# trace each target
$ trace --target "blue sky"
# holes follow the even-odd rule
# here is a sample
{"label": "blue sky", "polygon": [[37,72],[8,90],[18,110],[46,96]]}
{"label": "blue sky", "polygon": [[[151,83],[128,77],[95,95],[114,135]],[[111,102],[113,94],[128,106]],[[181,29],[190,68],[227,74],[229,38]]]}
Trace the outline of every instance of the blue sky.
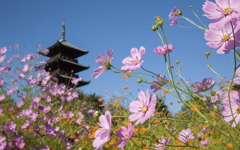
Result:
{"label": "blue sky", "polygon": [[[125,74],[115,74],[110,71],[105,72],[97,79],[93,79],[91,75],[98,66],[95,62],[96,57],[101,54],[105,54],[107,49],[114,49],[114,54],[113,65],[119,68],[123,67],[122,60],[130,54],[130,49],[134,47],[138,48],[142,45],[147,49],[143,59],[144,61],[143,66],[157,74],[161,74],[166,72],[163,56],[153,53],[153,48],[162,45],[157,34],[151,30],[151,26],[155,24],[155,17],[160,16],[166,21],[163,27],[167,36],[168,42],[172,44],[175,48],[171,54],[171,61],[176,67],[175,61],[181,61],[179,66],[183,67],[182,72],[182,76],[193,83],[209,77],[217,79],[217,76],[206,67],[206,60],[204,54],[205,51],[211,51],[210,62],[213,68],[222,76],[231,77],[233,68],[233,56],[232,52],[226,55],[216,54],[216,49],[210,49],[206,44],[203,30],[192,28],[181,28],[177,26],[169,27],[170,21],[168,19],[169,12],[176,6],[183,11],[183,15],[199,23],[188,6],[192,5],[194,10],[197,11],[200,17],[206,25],[212,21],[203,16],[202,7],[204,0],[143,0],[104,0],[100,1],[94,0],[71,0],[67,1],[61,0],[36,0],[32,1],[28,0],[9,0],[7,1],[1,1],[0,10],[0,18],[1,22],[0,31],[0,47],[7,47],[19,44],[19,50],[16,54],[24,55],[26,53],[35,53],[37,48],[33,45],[40,44],[42,48],[46,48],[54,44],[56,41],[61,39],[61,23],[64,17],[66,21],[66,40],[70,43],[82,49],[90,51],[88,54],[79,58],[79,63],[91,66],[88,70],[79,73],[79,76],[86,80],[91,80],[90,84],[81,88],[85,93],[95,93],[104,97],[104,92],[109,92],[109,96],[114,95],[118,96],[114,91],[118,93],[125,90],[121,89],[126,86],[131,87],[125,92],[131,92],[133,96],[128,101],[134,100],[137,96],[137,89],[140,85],[136,83],[136,78],[132,77],[126,81],[121,79]],[[167,96],[166,102],[174,102],[174,106],[170,106],[172,111],[178,110],[180,106],[172,96]],[[179,19],[178,24],[182,26],[192,26],[183,19]],[[145,85],[143,89],[149,89],[149,85]],[[143,70],[139,69],[135,71],[144,72]],[[156,94],[162,94],[161,91]]]}

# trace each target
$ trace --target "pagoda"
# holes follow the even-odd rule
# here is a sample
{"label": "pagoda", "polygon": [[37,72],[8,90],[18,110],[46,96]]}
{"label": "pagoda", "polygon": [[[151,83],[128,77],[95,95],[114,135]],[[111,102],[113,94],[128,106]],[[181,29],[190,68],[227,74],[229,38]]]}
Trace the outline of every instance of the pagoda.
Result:
{"label": "pagoda", "polygon": [[72,84],[71,80],[75,77],[75,78],[79,78],[80,77],[76,74],[89,68],[89,66],[84,66],[86,65],[79,64],[77,58],[84,55],[88,53],[88,51],[80,49],[73,45],[69,43],[65,40],[65,21],[63,21],[62,24],[62,39],[58,41],[53,45],[47,48],[49,51],[49,53],[39,53],[44,56],[49,57],[45,65],[45,71],[50,72],[50,75],[52,75],[52,77],[56,77],[58,79],[58,83],[63,83],[67,85],[65,86],[72,87],[80,87],[86,85],[90,83],[90,81],[87,81],[83,80],[79,81],[77,85]]}

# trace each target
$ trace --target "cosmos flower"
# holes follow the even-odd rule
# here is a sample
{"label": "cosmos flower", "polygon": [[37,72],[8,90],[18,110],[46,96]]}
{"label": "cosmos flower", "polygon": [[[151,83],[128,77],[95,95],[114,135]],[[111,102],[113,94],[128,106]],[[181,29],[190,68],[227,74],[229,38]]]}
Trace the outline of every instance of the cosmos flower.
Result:
{"label": "cosmos flower", "polygon": [[172,21],[170,25],[171,26],[175,25],[175,23],[176,25],[178,21],[178,17],[175,17]]}
{"label": "cosmos flower", "polygon": [[74,85],[77,85],[79,81],[80,82],[82,79],[83,78],[79,78],[73,77],[71,81]]}
{"label": "cosmos flower", "polygon": [[6,55],[0,55],[0,63],[3,62],[6,57]]}
{"label": "cosmos flower", "polygon": [[0,97],[0,103],[2,101],[6,98],[4,94],[1,94]]}
{"label": "cosmos flower", "polygon": [[178,10],[176,6],[175,5],[173,11],[172,9],[169,15],[169,19],[167,20],[169,20],[173,19],[176,15],[177,14],[177,10]]}
{"label": "cosmos flower", "polygon": [[171,53],[174,48],[172,45],[173,44],[168,44],[170,45],[164,45],[164,47],[160,46],[159,46],[156,48],[154,48],[154,53],[157,53],[159,55],[164,55],[168,53]]}
{"label": "cosmos flower", "polygon": [[203,14],[209,19],[214,19],[214,21],[210,23],[209,27],[213,27],[217,29],[222,29],[225,25],[231,21],[240,17],[240,1],[238,0],[216,0],[216,3],[214,3],[208,0],[206,0],[205,5],[204,3],[202,10],[207,14]]}
{"label": "cosmos flower", "polygon": [[11,134],[15,133],[16,131],[15,132],[16,125],[13,121],[9,121],[5,123],[6,129],[5,131]]}
{"label": "cosmos flower", "polygon": [[225,122],[231,122],[232,120],[232,127],[236,127],[237,123],[238,125],[240,121],[240,95],[239,91],[230,91],[230,99],[229,101],[229,96],[227,92],[223,97],[223,101],[222,114],[225,118],[224,117]]}
{"label": "cosmos flower", "polygon": [[201,92],[206,92],[207,90],[211,90],[215,84],[215,81],[211,78],[204,78],[202,81],[202,83],[198,82],[196,82],[193,86],[193,88],[195,92],[193,92],[197,94]]}
{"label": "cosmos flower", "polygon": [[204,146],[208,145],[210,141],[209,140],[205,140],[201,142],[200,146]]}
{"label": "cosmos flower", "polygon": [[170,142],[170,138],[168,139],[166,139],[162,136],[160,140],[159,139],[159,144],[156,145],[157,149],[156,147],[155,150],[165,150],[166,146],[164,145],[168,145]]}
{"label": "cosmos flower", "polygon": [[[228,54],[230,50],[234,48],[235,45],[236,47],[240,46],[240,27],[240,23],[238,23],[238,26],[235,26],[233,27],[234,31],[233,29],[232,31],[232,27],[230,23],[228,23],[220,29],[210,28],[210,29],[205,31],[204,37],[208,42],[206,43],[209,47],[213,49],[218,48],[217,53],[222,54]],[[234,36],[235,34],[235,39],[236,41],[234,45]],[[234,34],[233,35],[233,30],[234,32]]]}
{"label": "cosmos flower", "polygon": [[128,123],[128,129],[124,126],[121,127],[120,130],[117,131],[116,134],[120,139],[120,140],[117,144],[116,143],[117,147],[121,147],[121,148],[125,146],[126,144],[131,138],[134,133],[134,126],[130,123]]}
{"label": "cosmos flower", "polygon": [[14,91],[14,86],[10,86],[12,87],[9,87],[7,91],[7,95],[11,95]]}
{"label": "cosmos flower", "polygon": [[2,47],[1,49],[0,47],[0,54],[3,54],[7,52],[7,48],[6,47]]}
{"label": "cosmos flower", "polygon": [[234,78],[234,83],[238,84],[239,86],[240,84],[240,66],[238,69],[237,67],[236,74],[238,77]]}
{"label": "cosmos flower", "polygon": [[163,75],[159,74],[157,79],[159,79],[154,81],[153,82],[159,85],[152,84],[150,87],[150,89],[155,89],[153,91],[154,93],[160,90],[161,90],[161,88],[162,86],[167,84],[166,80],[165,75]]}
{"label": "cosmos flower", "polygon": [[179,134],[179,138],[178,139],[184,143],[187,143],[188,140],[194,139],[194,135],[191,130],[192,129],[185,129],[187,130],[182,130]]}
{"label": "cosmos flower", "polygon": [[145,61],[142,60],[141,62],[141,59],[145,53],[145,49],[144,47],[140,47],[139,52],[138,52],[137,48],[132,48],[130,51],[132,56],[127,57],[121,62],[125,65],[127,65],[122,67],[121,66],[121,70],[125,72],[131,72],[136,69],[140,68],[142,63]]}
{"label": "cosmos flower", "polygon": [[105,55],[100,55],[96,58],[96,62],[99,66],[100,64],[100,67],[94,70],[94,73],[92,75],[93,78],[97,78],[103,73],[107,70],[111,68],[110,67],[113,57],[113,50],[110,49],[106,51],[107,57],[103,56]]}
{"label": "cosmos flower", "polygon": [[157,99],[155,94],[152,94],[151,101],[150,99],[150,94],[148,90],[147,89],[146,94],[142,91],[138,94],[138,100],[134,101],[130,104],[130,108],[129,111],[133,113],[129,117],[130,121],[133,121],[137,120],[137,123],[136,121],[135,125],[140,124],[144,122],[149,118],[153,116],[154,116],[155,107],[157,102]]}
{"label": "cosmos flower", "polygon": [[103,148],[104,144],[110,140],[111,124],[112,123],[111,116],[110,112],[106,110],[105,115],[101,115],[99,118],[100,124],[99,122],[99,126],[102,128],[99,128],[97,131],[96,129],[95,135],[95,139],[93,143],[93,147],[97,148],[95,149],[97,150],[101,150]]}
{"label": "cosmos flower", "polygon": [[47,146],[43,146],[39,149],[42,150],[49,150],[51,149]]}
{"label": "cosmos flower", "polygon": [[0,87],[4,85],[5,81],[4,78],[0,78]]}

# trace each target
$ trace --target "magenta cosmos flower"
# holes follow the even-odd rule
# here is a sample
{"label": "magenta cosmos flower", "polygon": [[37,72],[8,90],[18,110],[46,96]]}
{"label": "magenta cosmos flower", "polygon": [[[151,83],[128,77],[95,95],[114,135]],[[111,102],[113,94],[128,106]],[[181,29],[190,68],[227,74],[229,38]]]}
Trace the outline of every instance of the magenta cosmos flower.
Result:
{"label": "magenta cosmos flower", "polygon": [[179,134],[179,140],[183,142],[183,143],[187,143],[188,140],[194,139],[194,135],[191,130],[192,129],[185,129],[187,130],[182,130]]}
{"label": "magenta cosmos flower", "polygon": [[214,28],[210,28],[210,29],[205,31],[205,37],[204,37],[208,42],[206,43],[209,47],[213,49],[218,48],[217,53],[222,54],[228,54],[230,50],[234,48],[235,45],[236,47],[240,46],[240,31],[239,33],[240,27],[240,23],[238,23],[238,25],[234,27],[234,31],[236,43],[234,46],[234,37],[231,24],[229,23],[228,23],[220,30],[218,30]]}
{"label": "magenta cosmos flower", "polygon": [[116,134],[120,139],[120,140],[122,140],[117,143],[117,147],[121,147],[121,148],[125,146],[126,144],[131,138],[134,133],[134,126],[130,123],[128,123],[128,129],[124,126],[121,127],[120,130],[117,131]]}
{"label": "magenta cosmos flower", "polygon": [[210,27],[213,27],[219,29],[223,28],[226,24],[230,22],[231,20],[236,19],[240,17],[240,1],[238,0],[216,0],[216,3],[206,0],[205,5],[204,3],[202,10],[207,14],[203,15],[205,16],[209,19],[214,19],[214,20],[210,25]]}
{"label": "magenta cosmos flower", "polygon": [[167,84],[166,80],[168,80],[164,77],[166,76],[164,75],[159,74],[157,80],[158,78],[157,82],[156,80],[152,82],[156,83],[157,84],[152,84],[150,87],[150,89],[154,89],[153,92],[157,92],[157,91],[161,90],[161,88],[162,86]]}
{"label": "magenta cosmos flower", "polygon": [[109,111],[107,111],[106,110],[105,115],[101,115],[99,118],[100,123],[99,124],[100,128],[95,132],[95,139],[93,143],[93,147],[97,148],[95,149],[97,150],[101,150],[103,148],[104,144],[110,140],[111,124],[112,120],[111,122],[111,115]]}
{"label": "magenta cosmos flower", "polygon": [[110,49],[106,51],[107,57],[103,56],[105,55],[100,55],[96,58],[96,62],[99,66],[100,64],[100,67],[94,70],[94,73],[92,75],[93,78],[97,78],[103,73],[107,70],[111,68],[110,67],[113,57],[113,50]]}
{"label": "magenta cosmos flower", "polygon": [[142,63],[143,63],[143,59],[141,62],[141,59],[145,53],[145,49],[144,47],[140,47],[139,52],[138,52],[137,48],[132,48],[131,51],[130,50],[132,56],[126,57],[122,62],[122,63],[127,66],[124,66],[120,69],[125,72],[131,72],[135,69],[136,69],[140,68]]}
{"label": "magenta cosmos flower", "polygon": [[211,90],[215,84],[215,81],[211,78],[204,78],[202,81],[202,83],[198,82],[196,82],[193,86],[193,88],[195,92],[193,93],[199,94],[197,93],[208,91],[206,90]]}
{"label": "magenta cosmos flower", "polygon": [[160,46],[159,46],[156,48],[154,48],[154,53],[157,53],[159,55],[164,55],[168,53],[171,53],[174,48],[172,45],[173,44],[168,44],[170,45],[164,45],[164,47]]}
{"label": "magenta cosmos flower", "polygon": [[129,117],[130,121],[134,121],[137,120],[137,123],[136,121],[135,125],[140,124],[144,122],[149,118],[153,116],[154,116],[155,107],[157,102],[157,99],[155,94],[152,94],[151,101],[150,98],[150,94],[148,90],[147,89],[146,94],[142,91],[138,94],[138,100],[134,101],[130,104],[130,108],[129,111],[133,113]]}
{"label": "magenta cosmos flower", "polygon": [[238,125],[240,121],[240,95],[239,91],[230,91],[230,99],[229,101],[228,93],[225,94],[223,100],[222,114],[225,118],[223,119],[227,122],[231,122],[232,120],[232,127],[236,127],[237,123]]}

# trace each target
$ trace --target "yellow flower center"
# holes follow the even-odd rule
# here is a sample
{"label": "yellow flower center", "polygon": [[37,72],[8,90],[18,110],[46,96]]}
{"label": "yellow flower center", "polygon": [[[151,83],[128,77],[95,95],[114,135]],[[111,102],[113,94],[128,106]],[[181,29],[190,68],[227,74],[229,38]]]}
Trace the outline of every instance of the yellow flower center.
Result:
{"label": "yellow flower center", "polygon": [[225,16],[230,15],[233,11],[233,9],[228,7],[224,9],[223,12]]}
{"label": "yellow flower center", "polygon": [[236,111],[239,115],[240,113],[240,108],[237,108]]}
{"label": "yellow flower center", "polygon": [[231,38],[227,35],[223,35],[222,39],[223,41],[227,41]]}
{"label": "yellow flower center", "polygon": [[148,110],[147,107],[143,106],[142,109],[142,110],[146,112]]}
{"label": "yellow flower center", "polygon": [[134,60],[135,65],[136,65],[140,62],[138,60]]}
{"label": "yellow flower center", "polygon": [[111,66],[110,61],[105,60],[107,61],[102,61],[102,64],[107,68],[105,69],[110,69]]}

